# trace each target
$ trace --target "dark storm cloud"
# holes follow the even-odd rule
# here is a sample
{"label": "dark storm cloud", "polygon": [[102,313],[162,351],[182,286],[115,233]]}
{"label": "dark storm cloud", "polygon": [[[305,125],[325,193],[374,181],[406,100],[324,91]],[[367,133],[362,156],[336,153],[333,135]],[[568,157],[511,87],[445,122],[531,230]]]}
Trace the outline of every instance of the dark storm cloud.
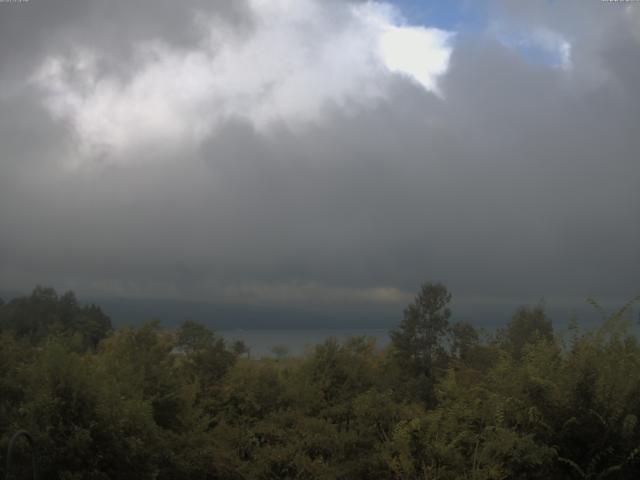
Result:
{"label": "dark storm cloud", "polygon": [[[422,280],[444,280],[459,298],[480,301],[533,301],[543,296],[560,301],[594,295],[607,299],[628,299],[640,289],[640,185],[639,86],[640,69],[639,8],[606,8],[599,2],[515,7],[512,2],[493,3],[494,27],[482,33],[458,32],[447,73],[438,81],[441,97],[400,75],[384,81],[384,95],[353,105],[327,97],[317,118],[300,126],[285,121],[262,130],[251,115],[223,119],[198,142],[176,141],[176,148],[148,145],[114,154],[118,161],[99,155],[80,166],[65,166],[65,158],[79,140],[68,120],[51,117],[42,91],[25,81],[49,55],[62,55],[78,45],[103,52],[106,67],[126,76],[141,68],[129,46],[155,37],[187,50],[200,41],[191,12],[210,8],[204,2],[172,3],[33,2],[0,9],[0,76],[8,85],[0,99],[0,286],[6,289],[27,288],[38,281],[101,295],[189,298],[285,304],[314,301],[328,307],[339,303],[404,304]],[[564,38],[571,46],[570,66],[565,68],[533,62],[505,37],[494,33],[506,25],[521,28],[535,40]],[[216,14],[243,28],[251,23],[245,4],[216,2]]]}

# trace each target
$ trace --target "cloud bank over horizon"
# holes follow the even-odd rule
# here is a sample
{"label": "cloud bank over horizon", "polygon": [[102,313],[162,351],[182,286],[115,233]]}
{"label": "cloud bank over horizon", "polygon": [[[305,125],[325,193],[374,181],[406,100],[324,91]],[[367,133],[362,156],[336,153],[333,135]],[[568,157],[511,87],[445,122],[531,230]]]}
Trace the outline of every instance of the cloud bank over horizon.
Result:
{"label": "cloud bank over horizon", "polygon": [[640,135],[640,5],[599,2],[482,2],[482,21],[475,25],[440,25],[436,17],[414,20],[392,3],[337,0],[248,0],[240,2],[115,2],[108,8],[96,0],[33,1],[0,8],[0,291],[25,290],[40,282],[94,296],[199,300],[257,305],[312,305],[327,312],[346,304],[372,309],[406,305],[422,280],[443,281],[458,298],[487,303],[533,302],[542,297],[564,304],[592,295],[607,300],[629,300],[640,289]]}

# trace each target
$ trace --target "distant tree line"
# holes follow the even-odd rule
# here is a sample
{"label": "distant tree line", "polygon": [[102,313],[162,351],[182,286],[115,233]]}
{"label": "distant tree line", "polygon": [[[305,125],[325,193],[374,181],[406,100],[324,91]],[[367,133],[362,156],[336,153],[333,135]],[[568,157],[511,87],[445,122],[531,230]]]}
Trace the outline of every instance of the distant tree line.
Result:
{"label": "distant tree line", "polygon": [[[81,306],[73,295],[38,286],[31,295],[0,303],[0,477],[5,478],[6,447],[12,432],[26,428],[36,440],[42,479],[439,479],[622,479],[640,479],[640,345],[631,330],[630,304],[605,319],[597,328],[582,331],[575,322],[564,332],[556,332],[542,306],[519,308],[505,327],[494,333],[480,332],[470,323],[451,321],[451,295],[442,284],[424,284],[391,335],[391,345],[381,350],[370,337],[354,337],[341,343],[331,338],[303,357],[289,356],[284,348],[274,352],[278,358],[252,359],[242,343],[231,344],[201,324],[186,321],[176,330],[163,329],[157,321],[114,330],[108,317],[96,306]],[[16,478],[29,478],[26,446],[16,451]]]}

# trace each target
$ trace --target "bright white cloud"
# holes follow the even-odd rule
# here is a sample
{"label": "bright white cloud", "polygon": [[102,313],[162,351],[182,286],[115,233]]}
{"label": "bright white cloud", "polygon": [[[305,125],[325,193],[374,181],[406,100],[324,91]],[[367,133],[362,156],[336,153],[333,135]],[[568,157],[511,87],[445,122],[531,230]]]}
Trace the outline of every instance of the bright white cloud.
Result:
{"label": "bright white cloud", "polygon": [[429,91],[437,93],[437,78],[446,71],[451,50],[450,33],[435,29],[404,25],[397,12],[387,4],[371,2],[357,6],[318,0],[249,0],[255,28],[249,35],[238,32],[218,19],[199,17],[197,23],[206,30],[197,48],[185,51],[159,41],[137,46],[137,68],[126,79],[102,72],[98,52],[81,51],[72,56],[49,57],[34,75],[34,82],[46,92],[46,106],[55,117],[71,124],[78,136],[81,157],[109,154],[113,157],[130,158],[133,150],[153,145],[164,153],[169,148],[184,150],[185,146],[194,145],[226,119],[239,118],[249,121],[257,130],[266,131],[274,124],[283,123],[292,128],[322,120],[326,106],[337,106],[347,110],[371,104],[386,98],[390,78],[396,73],[407,76]]}
{"label": "bright white cloud", "polygon": [[426,90],[437,91],[436,78],[447,70],[449,61],[449,49],[443,48],[447,43],[451,34],[439,30],[429,29],[422,27],[402,27],[388,26],[380,39],[380,46],[382,57],[388,69],[393,72],[403,73],[421,84]]}

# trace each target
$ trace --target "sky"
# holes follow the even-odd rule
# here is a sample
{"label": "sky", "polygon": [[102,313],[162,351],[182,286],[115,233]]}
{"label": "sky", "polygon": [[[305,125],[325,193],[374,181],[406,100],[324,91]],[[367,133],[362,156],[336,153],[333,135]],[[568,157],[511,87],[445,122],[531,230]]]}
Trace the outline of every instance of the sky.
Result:
{"label": "sky", "polygon": [[148,314],[130,307],[147,301],[189,317],[188,305],[215,316],[223,311],[228,325],[258,322],[267,328],[285,317],[291,325],[361,322],[373,324],[394,323],[423,281],[444,282],[466,316],[481,311],[485,317],[542,299],[553,308],[572,309],[591,296],[606,304],[620,304],[640,294],[640,2],[463,0],[456,1],[258,0],[127,0],[32,0],[0,3],[0,292],[27,292],[39,283],[118,305],[122,315]]}

